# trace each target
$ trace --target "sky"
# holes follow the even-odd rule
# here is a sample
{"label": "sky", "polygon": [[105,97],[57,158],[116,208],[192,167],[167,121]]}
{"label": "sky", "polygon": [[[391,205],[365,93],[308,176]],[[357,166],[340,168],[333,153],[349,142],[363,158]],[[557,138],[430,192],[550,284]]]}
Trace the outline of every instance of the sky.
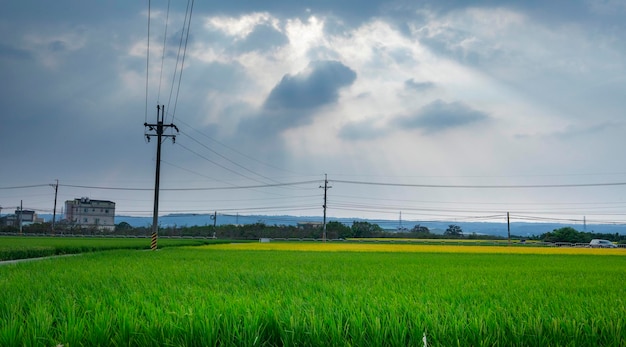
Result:
{"label": "sky", "polygon": [[507,211],[514,221],[550,221],[626,223],[626,163],[621,156],[626,144],[626,2],[618,0],[492,1],[321,0],[317,1],[153,1],[11,0],[0,2],[0,204],[3,216],[19,206],[51,214],[58,180],[57,213],[61,215],[64,201],[82,197],[115,201],[117,215],[152,216],[157,142],[154,131],[143,125],[157,123],[157,105],[165,105],[165,125],[169,123],[162,144],[159,213],[200,213],[323,216],[325,174],[328,178],[327,217],[341,217],[419,220],[506,221]]}

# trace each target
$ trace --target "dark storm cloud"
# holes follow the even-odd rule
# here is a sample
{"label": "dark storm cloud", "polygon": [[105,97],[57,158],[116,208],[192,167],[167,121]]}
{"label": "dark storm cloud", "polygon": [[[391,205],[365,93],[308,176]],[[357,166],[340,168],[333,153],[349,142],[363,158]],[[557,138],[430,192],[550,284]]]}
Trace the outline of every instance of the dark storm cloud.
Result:
{"label": "dark storm cloud", "polygon": [[305,110],[314,108],[331,103],[336,102],[339,95],[339,89],[353,83],[356,78],[356,72],[339,62],[335,61],[320,61],[311,63],[310,68],[310,73],[302,73],[294,75],[285,75],[275,88],[270,93],[263,107],[267,110]]}
{"label": "dark storm cloud", "polygon": [[356,78],[356,73],[348,67],[337,61],[319,61],[311,63],[307,72],[291,75],[285,75],[270,93],[263,107],[259,113],[250,118],[243,120],[239,125],[239,136],[243,145],[249,144],[257,150],[261,150],[260,147],[275,148],[280,145],[279,135],[285,130],[309,124],[312,122],[315,112],[319,107],[335,103],[338,99],[340,89],[352,84]]}
{"label": "dark storm cloud", "polygon": [[396,118],[391,124],[397,127],[404,129],[420,129],[427,133],[434,133],[473,124],[487,121],[490,117],[486,113],[475,110],[460,102],[447,103],[441,100],[437,100],[419,109],[417,113],[412,116]]}
{"label": "dark storm cloud", "polygon": [[435,88],[435,84],[432,82],[424,81],[426,82],[418,82],[411,78],[411,79],[405,81],[404,83],[405,89],[410,90],[412,90],[420,92],[429,90]]}

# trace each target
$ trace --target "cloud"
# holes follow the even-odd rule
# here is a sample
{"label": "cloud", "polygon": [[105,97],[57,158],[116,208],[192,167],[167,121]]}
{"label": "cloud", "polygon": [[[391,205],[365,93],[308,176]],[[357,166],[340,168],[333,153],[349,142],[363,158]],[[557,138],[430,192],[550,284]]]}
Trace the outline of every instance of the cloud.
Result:
{"label": "cloud", "polygon": [[356,78],[356,73],[348,67],[337,61],[317,61],[311,63],[306,71],[293,75],[287,74],[281,80],[271,91],[260,110],[254,115],[241,121],[239,124],[237,136],[241,145],[255,151],[273,152],[282,146],[281,134],[288,130],[310,124],[321,107],[333,104],[338,101],[340,89],[352,84]]}
{"label": "cloud", "polygon": [[[257,51],[265,52],[273,48],[282,46],[288,43],[288,39],[285,34],[281,31],[279,20],[266,12],[257,12],[251,14],[243,15],[236,17],[230,17],[222,16],[210,17],[205,20],[205,28],[215,36],[218,41],[223,41],[217,43],[220,47],[223,45],[225,50],[240,54],[244,52]],[[210,43],[213,47],[216,43],[213,39]]]}
{"label": "cloud", "polygon": [[624,122],[603,122],[599,123],[580,125],[569,125],[562,129],[548,132],[536,133],[522,133],[514,135],[516,139],[528,139],[532,138],[568,140],[579,139],[587,137],[600,136],[612,131],[621,131],[626,125]]}
{"label": "cloud", "polygon": [[432,82],[417,82],[412,78],[410,79],[405,81],[404,83],[405,89],[410,90],[421,92],[429,90],[435,88],[435,84]]}
{"label": "cloud", "polygon": [[319,61],[311,63],[308,72],[291,75],[285,75],[275,88],[270,93],[263,107],[267,110],[296,110],[311,109],[331,103],[336,102],[339,96],[339,89],[353,83],[356,78],[356,72],[341,63],[337,61]]}
{"label": "cloud", "polygon": [[435,133],[487,121],[490,117],[486,113],[475,110],[461,102],[455,102],[449,103],[439,100],[437,100],[421,108],[416,114],[406,117],[399,117],[392,121],[392,125],[405,129],[421,129],[426,133]]}
{"label": "cloud", "polygon": [[383,137],[388,133],[388,129],[384,127],[377,126],[373,121],[369,120],[362,121],[350,123],[342,127],[338,133],[339,137],[345,140],[356,141],[369,140],[373,140],[378,138]]}
{"label": "cloud", "polygon": [[21,59],[31,59],[33,55],[29,51],[19,48],[13,46],[7,45],[0,43],[0,58]]}
{"label": "cloud", "polygon": [[254,51],[267,51],[273,48],[282,46],[288,43],[287,37],[273,26],[264,24],[265,25],[257,25],[252,32],[247,35],[243,40],[237,42],[236,46],[241,52]]}

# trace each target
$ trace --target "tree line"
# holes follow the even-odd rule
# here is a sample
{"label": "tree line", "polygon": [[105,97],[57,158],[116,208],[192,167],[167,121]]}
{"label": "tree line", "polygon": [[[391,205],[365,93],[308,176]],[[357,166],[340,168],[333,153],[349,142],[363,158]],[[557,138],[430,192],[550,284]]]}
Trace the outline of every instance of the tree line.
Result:
{"label": "tree line", "polygon": [[618,233],[610,234],[612,233],[604,233],[582,232],[570,227],[563,227],[541,235],[537,238],[545,242],[558,242],[581,243],[589,243],[593,239],[605,239],[613,242],[626,243],[626,235],[621,235]]}
{"label": "tree line", "polygon": [[[268,225],[261,222],[251,224],[239,225],[234,224],[214,226],[209,225],[201,226],[182,226],[160,227],[158,233],[163,236],[196,237],[211,237],[231,239],[287,238],[318,239],[323,238],[323,228],[318,226]],[[349,226],[337,221],[329,221],[326,226],[326,239],[366,238],[437,238],[450,237],[451,235],[432,234],[427,227],[418,225],[409,230],[405,229],[398,232],[385,230],[377,224],[364,221],[355,221]],[[57,225],[53,232],[50,223],[43,223],[26,225],[22,227],[22,234],[69,234],[123,236],[149,236],[152,232],[151,226],[135,227],[126,222],[117,223],[114,231],[107,231],[92,227],[83,227],[64,225]],[[19,233],[19,228],[12,226],[0,227],[0,232],[7,233]]]}
{"label": "tree line", "polygon": [[[214,237],[222,239],[255,239],[266,238],[319,239],[323,238],[323,228],[316,226],[269,225],[261,222],[251,224],[242,225],[198,226],[176,226],[159,228],[159,235],[164,236],[187,237]],[[441,234],[432,233],[427,226],[416,225],[412,228],[395,231],[385,230],[377,224],[364,221],[355,221],[349,226],[337,221],[329,221],[326,226],[326,239],[368,238],[446,239],[454,238],[479,239],[504,239],[503,237],[490,235],[480,235],[475,233],[465,234],[460,226],[452,224]],[[151,226],[139,227],[134,227],[126,222],[117,223],[114,231],[105,231],[94,228],[80,228],[76,226],[57,225],[53,233],[50,222],[34,224],[26,225],[22,228],[22,234],[69,235],[96,235],[119,236],[150,236],[152,232]],[[588,243],[593,239],[606,239],[613,242],[626,243],[626,235],[604,233],[582,232],[570,227],[564,227],[537,236],[525,237],[512,235],[512,239],[526,239],[552,242]],[[0,228],[0,233],[19,233],[19,228],[12,226],[4,226]]]}

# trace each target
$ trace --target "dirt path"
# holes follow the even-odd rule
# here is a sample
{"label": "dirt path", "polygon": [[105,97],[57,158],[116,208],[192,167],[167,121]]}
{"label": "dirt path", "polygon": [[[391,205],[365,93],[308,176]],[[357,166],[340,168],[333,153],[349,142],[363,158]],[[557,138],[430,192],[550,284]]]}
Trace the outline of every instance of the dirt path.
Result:
{"label": "dirt path", "polygon": [[57,258],[82,255],[79,253],[75,254],[71,254],[59,255],[45,257],[31,258],[20,259],[12,260],[0,261],[0,266],[14,264],[23,262],[36,261],[40,260]]}

